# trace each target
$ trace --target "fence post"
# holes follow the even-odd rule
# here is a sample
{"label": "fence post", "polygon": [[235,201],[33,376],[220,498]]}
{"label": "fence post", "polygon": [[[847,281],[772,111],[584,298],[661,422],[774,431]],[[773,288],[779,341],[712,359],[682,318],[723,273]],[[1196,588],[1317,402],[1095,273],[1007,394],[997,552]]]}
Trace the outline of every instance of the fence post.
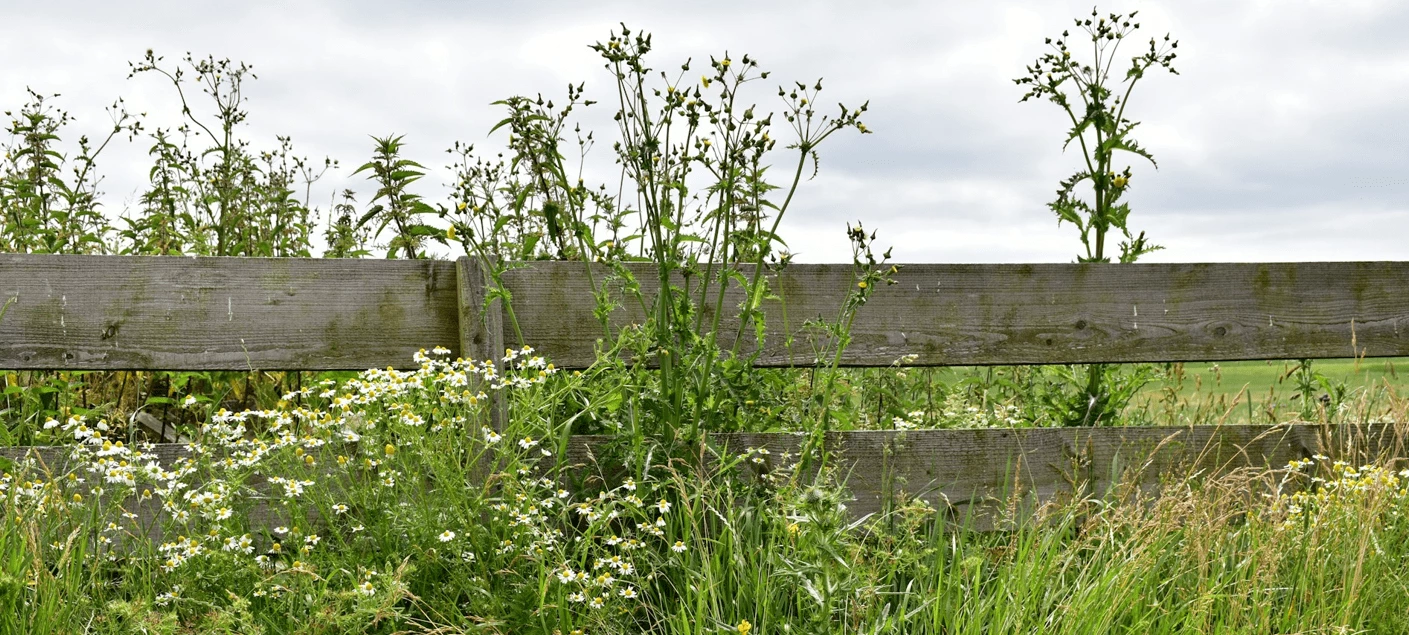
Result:
{"label": "fence post", "polygon": [[[457,259],[457,275],[460,354],[465,359],[492,360],[498,370],[504,372],[502,358],[505,352],[501,301],[497,298],[487,306],[485,301],[491,280],[488,272],[473,258],[467,256]],[[491,391],[489,407],[491,426],[496,430],[503,430],[507,413],[502,391]]]}

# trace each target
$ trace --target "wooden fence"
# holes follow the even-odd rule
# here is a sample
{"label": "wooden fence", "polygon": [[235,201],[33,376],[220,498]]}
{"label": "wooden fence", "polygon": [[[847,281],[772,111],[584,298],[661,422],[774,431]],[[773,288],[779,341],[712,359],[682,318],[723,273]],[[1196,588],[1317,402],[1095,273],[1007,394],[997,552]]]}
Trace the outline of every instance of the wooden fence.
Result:
{"label": "wooden fence", "polygon": [[[0,356],[2,369],[323,370],[413,366],[413,352],[442,344],[458,355],[486,358],[517,342],[497,305],[482,311],[486,277],[474,262],[296,259],[0,255]],[[858,312],[843,364],[882,367],[910,354],[915,365],[960,365],[1241,360],[1409,355],[1409,262],[1341,262],[1337,263],[907,265]],[[1131,468],[1151,483],[1175,467],[1217,469],[1266,465],[1355,445],[1366,452],[1387,451],[1403,457],[1402,432],[1394,426],[1342,427],[1284,425],[1195,428],[984,430],[836,433],[827,442],[849,469],[858,512],[870,510],[897,488],[960,507],[1019,487],[1043,497],[1107,482]],[[539,262],[513,269],[504,277],[524,340],[565,369],[590,364],[600,327],[582,263]],[[763,366],[812,365],[802,326],[806,319],[833,316],[853,283],[849,265],[794,265],[768,276],[777,297],[764,305],[770,332],[758,359]],[[798,443],[794,434],[722,436],[721,443],[786,449]],[[610,318],[614,328],[643,319],[627,303]],[[636,274],[646,298],[656,293],[653,271],[643,264]],[[583,438],[572,446],[576,456],[587,457],[597,439]],[[722,344],[738,329],[726,317]],[[724,306],[738,306],[738,288]]]}

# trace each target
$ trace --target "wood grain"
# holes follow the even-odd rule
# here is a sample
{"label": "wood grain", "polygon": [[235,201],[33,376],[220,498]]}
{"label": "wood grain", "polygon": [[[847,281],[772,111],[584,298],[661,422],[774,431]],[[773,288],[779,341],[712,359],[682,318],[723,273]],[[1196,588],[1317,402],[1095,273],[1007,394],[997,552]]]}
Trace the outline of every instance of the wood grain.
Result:
{"label": "wood grain", "polygon": [[[1360,465],[1373,460],[1404,460],[1409,429],[1404,425],[1337,425],[1285,424],[1273,426],[1254,425],[1174,427],[995,429],[836,432],[828,436],[825,447],[834,454],[837,473],[853,498],[847,507],[856,518],[883,510],[888,503],[922,498],[957,522],[971,517],[979,527],[988,527],[1016,501],[1029,510],[1041,504],[1069,500],[1076,496],[1105,496],[1118,485],[1134,485],[1152,494],[1166,478],[1186,476],[1215,477],[1241,470],[1284,467],[1289,461],[1324,454]],[[795,460],[807,437],[794,434],[714,434],[712,442],[720,452],[737,455],[751,448],[766,448],[769,452],[743,464],[761,474]],[[575,437],[567,457],[575,463],[592,466],[609,437]]]}
{"label": "wood grain", "polygon": [[[923,264],[903,266],[893,286],[879,288],[857,315],[843,363],[854,366],[885,366],[906,355],[915,355],[914,365],[960,365],[1240,360],[1409,355],[1409,262],[1324,262],[1314,263],[1130,264]],[[594,301],[581,263],[540,262],[507,272],[505,278],[525,340],[563,367],[582,367],[592,362],[594,339],[601,330],[593,315]],[[855,286],[849,265],[792,265],[779,274],[770,274],[769,284],[778,298],[764,302],[769,331],[757,363],[764,366],[811,365],[814,358],[805,320],[834,320],[845,295]],[[649,302],[658,287],[649,264],[628,266]],[[623,302],[611,319],[615,329],[645,319],[634,302]],[[735,313],[743,293],[735,287],[723,303],[729,316]],[[726,316],[720,339],[730,347],[737,324]],[[751,332],[740,349],[755,348]]]}
{"label": "wood grain", "polygon": [[246,370],[250,369],[361,370],[373,367],[414,367],[413,352],[438,345],[458,350],[456,271],[452,262],[309,259],[147,257],[53,255],[0,255],[0,302],[15,299],[0,322],[0,369],[105,369]]}
{"label": "wood grain", "polygon": [[[971,520],[980,528],[989,527],[1015,503],[1029,510],[1042,503],[1067,501],[1077,496],[1106,496],[1116,485],[1133,484],[1152,494],[1165,479],[1196,475],[1207,479],[1241,470],[1284,467],[1289,461],[1322,454],[1359,465],[1372,461],[1404,461],[1409,430],[1407,425],[1338,425],[1284,424],[1274,425],[1117,428],[1062,428],[836,432],[825,441],[843,485],[850,492],[849,511],[857,518],[883,510],[888,503],[922,498],[955,521]],[[743,464],[756,475],[793,463],[807,437],[791,433],[714,434],[710,442],[721,455],[739,455],[751,448],[765,448],[769,452]],[[597,462],[610,438],[598,436],[573,436],[565,459],[588,474],[610,472],[610,465]],[[16,461],[26,456],[37,458],[49,474],[60,476],[72,467],[63,447],[0,447],[0,457]],[[164,466],[189,453],[184,444],[158,444],[154,451]],[[272,508],[261,505],[250,511],[253,525],[288,522]],[[159,509],[148,505],[141,508],[148,525]]]}
{"label": "wood grain", "polygon": [[[907,265],[859,311],[844,365],[884,366],[912,354],[914,365],[954,365],[1235,360],[1409,355],[1409,263],[1397,262],[1310,263],[962,265]],[[0,301],[14,300],[0,323],[0,369],[352,369],[410,365],[413,351],[443,344],[458,353],[465,338],[482,351],[494,346],[496,310],[466,325],[473,304],[483,304],[483,275],[467,260],[461,277],[455,263],[428,261],[0,255]],[[590,365],[601,328],[594,315],[595,302],[582,263],[540,262],[517,266],[503,275],[524,340],[565,369]],[[768,279],[775,297],[763,303],[769,330],[760,348],[749,331],[739,350],[760,349],[759,366],[812,365],[819,342],[805,325],[808,320],[833,319],[853,284],[849,265],[794,265]],[[638,303],[624,300],[610,318],[615,330],[644,321]],[[648,264],[628,265],[648,302],[658,287]],[[719,339],[731,348],[737,324],[726,315]],[[501,319],[497,330],[508,345],[520,343],[511,325]],[[743,297],[735,287],[723,302],[730,316]],[[621,283],[600,267],[596,277],[619,290]]]}

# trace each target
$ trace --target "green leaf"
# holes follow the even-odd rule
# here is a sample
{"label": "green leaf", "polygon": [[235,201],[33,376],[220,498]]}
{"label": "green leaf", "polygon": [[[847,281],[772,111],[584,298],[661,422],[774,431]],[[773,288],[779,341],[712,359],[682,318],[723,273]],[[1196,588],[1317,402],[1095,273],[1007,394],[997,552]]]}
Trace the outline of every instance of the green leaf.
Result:
{"label": "green leaf", "polygon": [[380,205],[376,205],[371,208],[362,216],[361,216],[355,226],[359,229],[366,225],[371,220],[383,211],[384,207]]}
{"label": "green leaf", "polygon": [[444,236],[444,231],[428,225],[422,224],[414,224],[406,227],[405,234],[413,236],[423,236],[427,237],[434,236]]}
{"label": "green leaf", "polygon": [[560,242],[561,238],[561,229],[559,225],[558,218],[560,211],[560,207],[556,202],[549,200],[544,203],[543,210],[549,236],[554,243]]}

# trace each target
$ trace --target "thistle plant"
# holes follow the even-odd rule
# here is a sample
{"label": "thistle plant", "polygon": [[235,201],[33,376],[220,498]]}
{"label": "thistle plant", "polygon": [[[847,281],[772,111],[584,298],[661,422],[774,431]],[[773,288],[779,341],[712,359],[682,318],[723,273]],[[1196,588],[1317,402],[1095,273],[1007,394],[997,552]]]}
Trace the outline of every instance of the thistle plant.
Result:
{"label": "thistle plant", "polygon": [[98,200],[100,178],[95,169],[97,158],[117,136],[136,134],[141,128],[139,120],[127,112],[121,99],[108,108],[113,123],[105,136],[95,143],[86,135],[79,137],[76,156],[63,154],[61,132],[74,121],[69,113],[52,105],[52,98],[30,90],[28,102],[18,112],[4,111],[10,120],[5,130],[9,135],[0,167],[0,251],[26,253],[103,253],[109,248],[106,241],[110,226]]}
{"label": "thistle plant", "polygon": [[[617,137],[611,148],[622,173],[616,190],[584,184],[580,162],[596,141],[569,122],[569,113],[592,104],[581,85],[569,86],[567,98],[558,104],[543,98],[516,97],[497,102],[510,112],[494,129],[509,132],[509,156],[491,160],[474,158],[470,146],[455,146],[456,198],[444,214],[452,220],[452,232],[493,278],[488,300],[502,300],[513,323],[511,298],[499,279],[508,259],[563,258],[582,261],[596,297],[603,331],[602,365],[625,357],[640,371],[655,366],[649,388],[632,393],[636,439],[698,439],[702,430],[732,430],[730,418],[756,377],[748,340],[762,344],[768,266],[787,263],[777,231],[803,180],[816,173],[817,148],[833,134],[848,129],[868,132],[859,119],[867,106],[823,114],[815,106],[822,81],[778,88],[782,117],[793,130],[793,142],[780,149],[773,128],[775,115],[747,101],[753,85],[769,77],[749,55],[713,57],[697,80],[689,60],[667,73],[648,66],[652,36],[625,28],[592,46],[615,81]],[[638,308],[646,319],[640,327],[613,331],[609,318],[622,303]],[[780,187],[767,177],[775,155],[786,154],[791,177]],[[647,294],[629,261],[649,262],[657,293]],[[736,308],[725,306],[730,289],[743,291]],[[724,333],[721,327],[729,316],[737,317],[737,331]],[[569,158],[570,135],[575,136],[577,156]],[[589,264],[603,262],[606,272]]]}
{"label": "thistle plant", "polygon": [[[130,64],[130,78],[151,73],[167,80],[175,90],[183,122],[174,128],[154,130],[149,190],[142,195],[139,212],[126,218],[127,228],[121,232],[128,253],[229,256],[310,257],[315,212],[309,202],[311,185],[338,163],[326,158],[321,167],[294,153],[291,139],[279,136],[272,150],[257,151],[238,132],[248,117],[244,92],[246,82],[256,78],[251,66],[226,59],[187,57],[173,68],[149,49],[142,60]],[[213,113],[202,113],[188,92],[193,86],[199,89]]]}
{"label": "thistle plant", "polygon": [[[693,439],[727,394],[718,387],[732,382],[716,372],[746,372],[753,359],[740,351],[750,327],[759,340],[763,331],[764,265],[780,243],[776,231],[811,163],[816,168],[816,148],[834,133],[850,128],[866,132],[859,118],[867,106],[851,109],[841,104],[836,115],[819,114],[814,106],[822,81],[778,89],[795,141],[786,148],[796,156],[790,180],[782,188],[767,181],[770,153],[778,143],[771,135],[773,116],[746,102],[746,85],[769,77],[750,56],[713,58],[698,82],[687,79],[691,66],[687,61],[674,76],[660,72],[660,84],[647,83],[654,73],[644,61],[651,48],[651,36],[623,31],[594,46],[615,78],[619,108],[615,117],[621,138],[613,147],[626,179],[635,185],[633,206],[639,211],[644,236],[642,251],[655,266],[659,291],[648,311],[648,330],[656,340],[647,352],[659,362],[662,399],[652,408],[667,439],[680,429]],[[719,336],[726,294],[733,283],[745,289],[737,333],[727,353],[720,349]],[[679,273],[696,286],[679,286],[672,277]]]}
{"label": "thistle plant", "polygon": [[[1129,204],[1120,200],[1130,188],[1131,167],[1118,167],[1118,152],[1137,155],[1156,165],[1152,155],[1137,143],[1130,134],[1139,123],[1125,116],[1134,87],[1155,66],[1177,74],[1172,65],[1178,43],[1166,35],[1162,42],[1152,38],[1147,51],[1133,58],[1123,76],[1116,75],[1120,45],[1139,28],[1135,12],[1125,15],[1113,13],[1102,19],[1094,8],[1091,18],[1076,20],[1076,28],[1090,36],[1092,61],[1085,65],[1067,44],[1071,31],[1064,31],[1059,38],[1045,40],[1051,50],[1027,68],[1028,75],[1013,81],[1029,89],[1021,101],[1045,98],[1063,109],[1072,124],[1063,149],[1076,142],[1082,151],[1083,167],[1061,183],[1055,200],[1047,205],[1057,214],[1059,223],[1068,222],[1077,227],[1086,253],[1078,257],[1079,262],[1110,262],[1105,243],[1112,230],[1119,231],[1125,239],[1120,245],[1119,262],[1131,262],[1161,247],[1148,242],[1143,232],[1133,236],[1128,226]],[[1084,200],[1077,195],[1077,188],[1089,180],[1092,198]]]}

